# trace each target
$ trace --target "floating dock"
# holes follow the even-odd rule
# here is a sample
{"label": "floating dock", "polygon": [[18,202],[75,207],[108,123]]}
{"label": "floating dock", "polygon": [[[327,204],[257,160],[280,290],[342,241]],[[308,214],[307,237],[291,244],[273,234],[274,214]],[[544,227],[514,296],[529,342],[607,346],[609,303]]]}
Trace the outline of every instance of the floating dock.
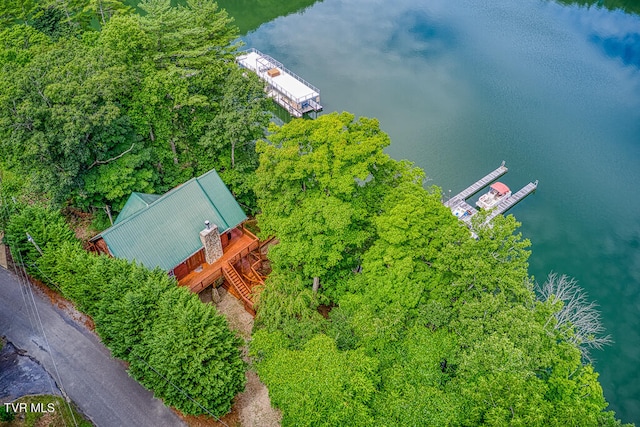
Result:
{"label": "floating dock", "polygon": [[486,220],[487,224],[489,222],[498,215],[502,214],[508,210],[527,196],[536,190],[538,183],[537,179],[535,182],[531,182],[524,187],[516,193],[499,203],[491,212],[488,216]]}
{"label": "floating dock", "polygon": [[300,118],[306,113],[322,111],[323,107],[320,104],[320,94],[318,89],[295,74],[286,68],[281,63],[270,56],[252,48],[238,56],[237,61],[239,65],[256,73],[261,79],[267,83],[267,93],[271,97],[280,105],[288,111],[292,116]]}
{"label": "floating dock", "polygon": [[449,200],[444,203],[446,207],[455,208],[459,203],[464,202],[468,198],[475,194],[501,176],[505,174],[509,170],[505,166],[504,160],[501,165],[496,169],[470,186],[465,189]]}
{"label": "floating dock", "polygon": [[[490,184],[508,171],[504,161],[499,167],[448,200],[444,202],[444,205],[450,208],[453,214],[466,224],[471,227],[471,218],[478,213],[478,210],[469,205],[465,200],[475,194]],[[527,196],[535,191],[539,182],[537,181],[531,182],[514,194],[502,201],[490,211],[484,223],[487,224],[497,216],[504,213]]]}

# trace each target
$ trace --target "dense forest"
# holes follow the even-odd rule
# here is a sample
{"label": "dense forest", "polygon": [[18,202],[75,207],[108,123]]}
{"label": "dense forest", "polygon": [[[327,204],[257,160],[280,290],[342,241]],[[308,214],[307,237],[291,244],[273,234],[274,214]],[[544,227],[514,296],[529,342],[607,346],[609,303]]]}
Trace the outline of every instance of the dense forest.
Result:
{"label": "dense forest", "polygon": [[[192,0],[176,8],[167,0],[150,0],[139,3],[140,14],[119,0],[68,0],[47,2],[11,1],[0,5],[0,224],[14,255],[33,275],[67,296],[96,321],[96,330],[115,356],[129,361],[131,374],[168,404],[186,413],[222,415],[229,410],[233,397],[243,389],[245,364],[240,353],[241,340],[231,333],[224,318],[159,270],[152,271],[128,262],[87,253],[68,226],[69,212],[94,214],[96,228],[107,226],[105,212],[119,210],[131,192],[160,193],[214,167],[249,214],[256,214],[262,237],[278,237],[268,254],[272,270],[258,300],[256,322],[250,347],[251,365],[268,388],[272,404],[282,410],[284,426],[534,425],[617,426],[589,358],[590,352],[606,343],[597,312],[571,278],[551,273],[544,283],[535,283],[528,273],[529,242],[520,235],[515,218],[498,216],[489,227],[474,223],[475,238],[442,204],[439,188],[425,188],[425,172],[408,162],[391,159],[383,150],[391,143],[375,119],[331,112],[314,120],[294,120],[283,126],[268,125],[270,104],[257,77],[240,72],[234,61],[238,31],[231,19],[210,0]],[[25,229],[40,245],[40,251],[25,239]]]}
{"label": "dense forest", "polygon": [[261,135],[269,117],[261,83],[252,75],[243,76],[233,61],[237,46],[232,44],[238,34],[229,17],[212,2],[192,1],[190,6],[175,8],[160,0],[139,3],[144,15],[134,14],[119,1],[4,3],[0,51],[2,94],[0,101],[0,152],[5,167],[17,174],[31,193],[44,195],[58,203],[66,202],[85,210],[108,206],[117,212],[131,192],[160,193],[215,167],[243,205],[250,211],[254,204],[250,182],[245,178],[258,165],[254,149],[249,143]]}

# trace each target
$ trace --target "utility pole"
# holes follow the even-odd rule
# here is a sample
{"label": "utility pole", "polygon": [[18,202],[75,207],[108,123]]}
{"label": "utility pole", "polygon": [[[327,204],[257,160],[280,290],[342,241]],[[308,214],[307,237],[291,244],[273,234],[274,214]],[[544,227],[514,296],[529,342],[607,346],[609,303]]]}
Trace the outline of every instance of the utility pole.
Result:
{"label": "utility pole", "polygon": [[28,232],[26,233],[28,241],[33,244],[40,254],[41,255],[43,255],[43,251],[41,249],[37,244],[30,234]]}

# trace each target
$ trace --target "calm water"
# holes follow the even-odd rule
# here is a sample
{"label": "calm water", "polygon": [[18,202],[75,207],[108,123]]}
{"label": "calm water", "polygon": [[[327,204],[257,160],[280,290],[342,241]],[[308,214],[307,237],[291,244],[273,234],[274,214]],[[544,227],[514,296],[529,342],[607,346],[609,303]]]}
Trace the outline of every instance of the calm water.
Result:
{"label": "calm water", "polygon": [[243,37],[247,45],[268,53],[321,89],[325,112],[347,110],[359,116],[377,117],[393,142],[388,151],[394,158],[411,160],[425,170],[433,183],[454,194],[506,160],[510,171],[502,180],[516,190],[531,180],[540,179],[539,190],[511,211],[523,224],[521,232],[532,241],[531,272],[541,282],[551,270],[575,277],[601,307],[605,326],[616,342],[605,350],[593,353],[607,399],[622,421],[640,423],[640,196],[637,186],[640,180],[640,16],[534,0],[514,2],[508,0],[451,2],[443,0],[418,1],[326,0],[293,14],[271,20]]}

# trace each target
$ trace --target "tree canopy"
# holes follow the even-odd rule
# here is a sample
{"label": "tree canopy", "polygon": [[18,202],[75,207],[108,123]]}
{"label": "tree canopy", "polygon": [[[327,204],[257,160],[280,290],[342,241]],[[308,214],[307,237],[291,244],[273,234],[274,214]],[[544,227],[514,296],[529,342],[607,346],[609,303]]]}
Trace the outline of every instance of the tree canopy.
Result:
{"label": "tree canopy", "polygon": [[255,208],[250,172],[258,167],[253,142],[263,135],[269,119],[269,105],[259,80],[254,74],[243,74],[235,63],[237,28],[233,26],[231,18],[212,1],[187,1],[185,6],[172,7],[169,0],[150,0],[139,3],[144,15],[134,14],[118,0],[37,3],[11,2],[4,6],[8,11],[0,33],[0,77],[4,83],[0,91],[0,152],[7,168],[29,179],[32,190],[47,195],[59,203],[68,202],[83,209],[108,204],[118,211],[132,191],[161,193],[214,167],[250,212]]}

